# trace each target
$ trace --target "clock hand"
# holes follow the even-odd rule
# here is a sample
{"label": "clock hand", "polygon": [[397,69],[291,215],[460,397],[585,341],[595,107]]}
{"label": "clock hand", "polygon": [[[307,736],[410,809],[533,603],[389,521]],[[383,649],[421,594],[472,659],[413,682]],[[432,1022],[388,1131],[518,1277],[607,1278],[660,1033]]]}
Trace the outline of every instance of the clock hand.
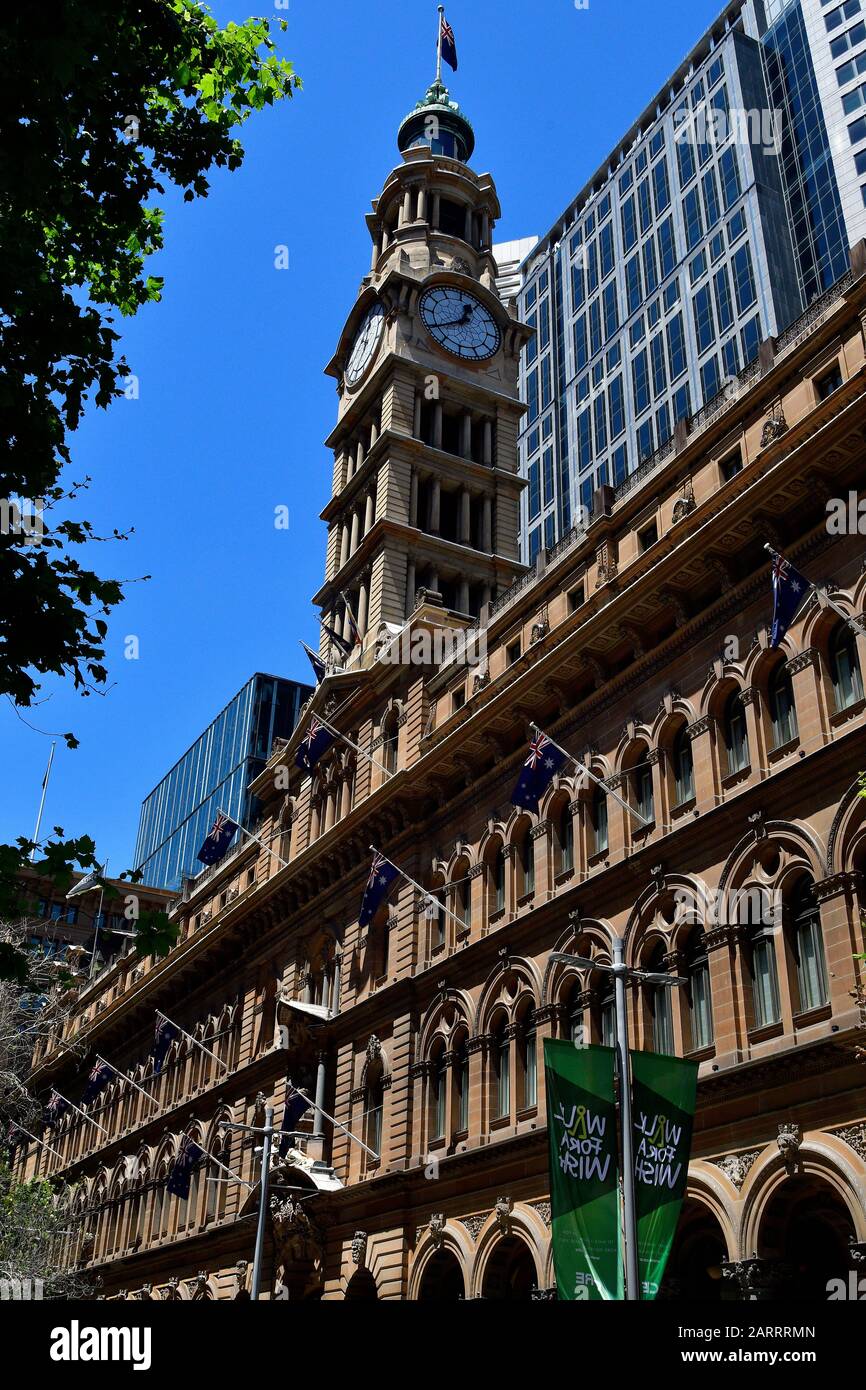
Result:
{"label": "clock hand", "polygon": [[461,315],[459,318],[446,321],[440,321],[437,326],[439,327],[463,325],[467,323],[471,317],[474,310],[475,306],[470,304],[465,304]]}

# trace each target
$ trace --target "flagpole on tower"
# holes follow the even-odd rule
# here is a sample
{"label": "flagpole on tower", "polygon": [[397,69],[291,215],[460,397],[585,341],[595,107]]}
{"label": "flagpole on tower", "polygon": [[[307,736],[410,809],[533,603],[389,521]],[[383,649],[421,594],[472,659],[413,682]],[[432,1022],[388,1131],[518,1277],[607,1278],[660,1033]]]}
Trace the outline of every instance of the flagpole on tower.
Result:
{"label": "flagpole on tower", "polygon": [[34,847],[30,855],[30,862],[35,861],[48,784],[52,768],[56,742],[52,742],[47,767],[42,782],[41,795],[34,834]]}
{"label": "flagpole on tower", "polygon": [[439,5],[438,8],[439,17],[437,43],[437,68],[436,79],[437,83],[441,84],[442,78],[442,50],[443,22],[445,13],[445,9],[444,5]]}

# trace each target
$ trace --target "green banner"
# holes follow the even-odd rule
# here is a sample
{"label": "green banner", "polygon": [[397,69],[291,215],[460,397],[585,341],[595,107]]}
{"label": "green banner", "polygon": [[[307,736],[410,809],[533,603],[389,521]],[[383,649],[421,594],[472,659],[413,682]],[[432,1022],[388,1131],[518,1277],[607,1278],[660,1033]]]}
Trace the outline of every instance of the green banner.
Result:
{"label": "green banner", "polygon": [[651,1300],[657,1296],[675,1235],[687,1182],[696,1096],[698,1064],[673,1057],[644,1051],[631,1053],[635,1184],[640,1262],[641,1298]]}
{"label": "green banner", "polygon": [[571,1041],[544,1040],[550,1167],[553,1253],[559,1300],[620,1300],[623,1295],[620,1244],[620,1224],[617,1173],[617,1131],[614,1092],[615,1050],[600,1046],[576,1047]]}

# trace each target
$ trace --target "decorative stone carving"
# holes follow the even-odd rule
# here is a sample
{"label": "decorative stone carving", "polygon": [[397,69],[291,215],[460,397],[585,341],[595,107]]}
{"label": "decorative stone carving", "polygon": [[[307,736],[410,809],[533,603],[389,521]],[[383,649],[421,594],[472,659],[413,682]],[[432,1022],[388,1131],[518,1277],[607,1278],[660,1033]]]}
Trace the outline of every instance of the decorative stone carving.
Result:
{"label": "decorative stone carving", "polygon": [[853,1264],[858,1265],[866,1265],[866,1242],[856,1242],[852,1237],[849,1243],[850,1256]]}
{"label": "decorative stone carving", "polygon": [[204,1271],[199,1271],[193,1280],[189,1281],[191,1289],[191,1297],[193,1301],[200,1301],[205,1299],[207,1294],[208,1275]]}
{"label": "decorative stone carving", "polygon": [[866,1124],[834,1131],[838,1137],[848,1144],[862,1159],[866,1162]]}
{"label": "decorative stone carving", "polygon": [[513,1203],[510,1197],[506,1196],[502,1196],[497,1199],[494,1209],[497,1222],[503,1234],[507,1234],[510,1229],[510,1219]]}
{"label": "decorative stone carving", "polygon": [[817,666],[819,661],[819,654],[818,649],[814,647],[810,647],[799,653],[786,663],[785,669],[788,674],[793,676],[813,665]]}
{"label": "decorative stone carving", "polygon": [[764,424],[761,437],[761,449],[767,448],[771,443],[780,438],[789,430],[780,401],[774,408],[773,412]]}
{"label": "decorative stone carving", "polygon": [[475,671],[473,678],[473,694],[477,694],[489,685],[491,678],[488,664],[486,662]]}
{"label": "decorative stone carving", "polygon": [[550,625],[546,616],[540,618],[532,625],[530,636],[530,645],[534,645],[543,640],[550,630]]}
{"label": "decorative stone carving", "polygon": [[279,1260],[283,1265],[322,1258],[321,1233],[310,1219],[306,1206],[295,1201],[293,1193],[288,1193],[285,1201],[277,1196],[271,1199],[270,1210],[275,1244]]}
{"label": "decorative stone carving", "polygon": [[368,1233],[364,1231],[355,1231],[351,1245],[351,1257],[354,1264],[361,1266],[365,1264],[368,1240]]}
{"label": "decorative stone carving", "polygon": [[369,1066],[381,1058],[382,1051],[382,1044],[376,1035],[372,1034],[367,1044],[366,1051],[366,1058]]}
{"label": "decorative stone carving", "polygon": [[446,1218],[444,1213],[432,1213],[428,1228],[433,1242],[439,1248],[443,1243]]}
{"label": "decorative stone carving", "polygon": [[549,1201],[540,1201],[531,1204],[533,1209],[537,1212],[548,1228],[551,1224],[551,1205]]}
{"label": "decorative stone carving", "polygon": [[785,1262],[758,1258],[756,1254],[749,1259],[735,1262],[722,1262],[723,1278],[735,1280],[743,1301],[765,1301],[778,1297],[795,1277],[795,1270]]}
{"label": "decorative stone carving", "polygon": [[710,730],[714,722],[712,716],[705,716],[696,720],[688,726],[686,731],[688,739],[692,742]]}
{"label": "decorative stone carving", "polygon": [[802,1135],[800,1126],[794,1123],[787,1122],[779,1124],[776,1143],[786,1166],[791,1172],[796,1165],[799,1150],[802,1143]]}
{"label": "decorative stone carving", "polygon": [[460,1218],[462,1224],[468,1232],[473,1242],[476,1242],[480,1233],[487,1221],[490,1213],[485,1213],[475,1214]]}
{"label": "decorative stone carving", "polygon": [[742,1154],[729,1154],[720,1159],[711,1160],[728,1178],[739,1192],[742,1187],[752,1166],[759,1156],[759,1151],[752,1151]]}
{"label": "decorative stone carving", "polygon": [[681,521],[695,509],[696,505],[694,494],[692,478],[685,479],[683,494],[674,505],[671,522],[675,525]]}

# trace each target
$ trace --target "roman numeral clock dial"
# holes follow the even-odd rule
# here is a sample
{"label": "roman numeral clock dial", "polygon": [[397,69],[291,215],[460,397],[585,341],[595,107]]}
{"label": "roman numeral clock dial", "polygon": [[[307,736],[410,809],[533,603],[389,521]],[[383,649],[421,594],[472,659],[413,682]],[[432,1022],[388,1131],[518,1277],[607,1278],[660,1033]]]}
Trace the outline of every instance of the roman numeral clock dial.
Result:
{"label": "roman numeral clock dial", "polygon": [[452,286],[438,286],[424,293],[420,302],[420,313],[426,329],[438,345],[464,361],[477,362],[488,360],[498,352],[502,341],[500,329],[489,309],[475,295]]}

